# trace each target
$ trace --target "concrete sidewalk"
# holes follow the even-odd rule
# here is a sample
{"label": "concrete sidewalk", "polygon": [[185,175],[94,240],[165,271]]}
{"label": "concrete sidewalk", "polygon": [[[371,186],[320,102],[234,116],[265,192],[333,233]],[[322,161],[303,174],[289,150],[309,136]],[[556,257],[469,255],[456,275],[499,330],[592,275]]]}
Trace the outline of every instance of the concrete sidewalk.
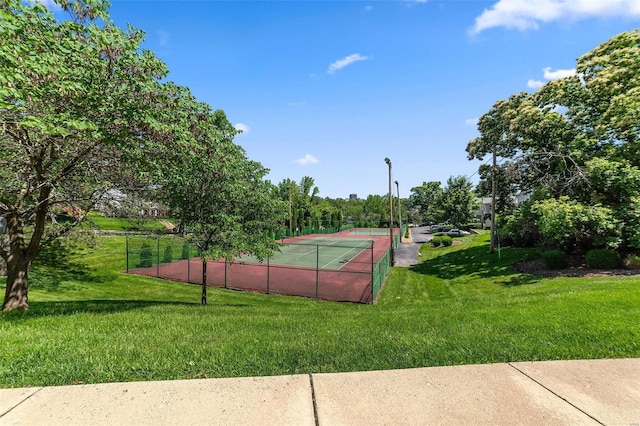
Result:
{"label": "concrete sidewalk", "polygon": [[423,368],[400,370],[227,379],[213,379],[122,383],[35,388],[0,389],[0,425],[6,425],[212,425],[406,425],[427,424],[558,425],[577,424],[640,425],[640,359],[609,360],[555,361]]}

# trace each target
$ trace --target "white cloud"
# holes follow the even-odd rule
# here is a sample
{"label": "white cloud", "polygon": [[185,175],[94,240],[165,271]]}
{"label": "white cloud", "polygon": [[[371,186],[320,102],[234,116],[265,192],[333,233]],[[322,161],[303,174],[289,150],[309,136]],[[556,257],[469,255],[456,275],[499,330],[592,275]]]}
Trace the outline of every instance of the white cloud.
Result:
{"label": "white cloud", "polygon": [[499,0],[489,9],[485,9],[483,13],[475,19],[475,24],[471,31],[472,34],[477,34],[489,28],[500,27],[519,30],[538,29],[540,24],[556,21],[573,21],[597,17],[624,17],[633,16],[640,17],[640,1],[636,0]]}
{"label": "white cloud", "polygon": [[550,80],[556,80],[567,77],[572,76],[576,74],[576,69],[568,69],[566,70],[560,69],[552,71],[551,67],[545,67],[543,70],[543,75],[545,79]]}
{"label": "white cloud", "polygon": [[352,54],[344,58],[336,61],[329,66],[328,73],[333,75],[337,71],[346,67],[356,62],[361,61],[368,60],[369,57],[358,54]]}
{"label": "white cloud", "polygon": [[234,125],[234,128],[239,131],[240,131],[245,134],[250,132],[251,128],[247,125],[243,123],[239,122]]}
{"label": "white cloud", "polygon": [[527,81],[527,87],[531,88],[532,89],[540,89],[543,85],[544,87],[545,82],[531,79]]}
{"label": "white cloud", "polygon": [[37,2],[43,5],[47,8],[52,11],[58,11],[62,10],[62,9],[59,4],[55,3],[55,1],[53,0],[37,0]]}
{"label": "white cloud", "polygon": [[161,46],[164,46],[168,44],[170,39],[170,33],[166,31],[161,30],[157,30],[159,31],[156,31],[158,37],[158,41]]}
{"label": "white cloud", "polygon": [[[544,79],[550,81],[572,76],[576,74],[576,69],[559,69],[554,71],[551,67],[544,67],[543,70],[543,75]],[[544,86],[545,82],[543,81],[531,79],[527,81],[527,87],[537,90]]]}
{"label": "white cloud", "polygon": [[319,162],[319,160],[314,156],[310,154],[306,154],[304,157],[299,159],[295,160],[295,163],[301,166],[305,166],[315,164]]}
{"label": "white cloud", "polygon": [[478,120],[480,120],[476,117],[472,118],[469,118],[465,120],[465,124],[471,126],[475,126],[478,124]]}

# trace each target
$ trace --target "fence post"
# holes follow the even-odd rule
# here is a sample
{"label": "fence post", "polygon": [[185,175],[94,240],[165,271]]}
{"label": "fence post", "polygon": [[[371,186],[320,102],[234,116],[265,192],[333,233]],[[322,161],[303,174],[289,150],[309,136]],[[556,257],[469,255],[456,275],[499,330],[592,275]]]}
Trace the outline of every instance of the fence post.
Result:
{"label": "fence post", "polygon": [[375,267],[374,252],[373,247],[374,249],[374,241],[372,241],[370,246],[371,254],[371,285],[372,305],[373,303],[375,298],[374,291],[374,285],[375,275],[374,271]]}
{"label": "fence post", "polygon": [[316,252],[317,253],[316,260],[316,299],[318,299],[318,295],[319,291],[318,292],[319,286],[319,245],[317,245],[316,248],[317,249]]}
{"label": "fence post", "polygon": [[126,271],[128,274],[129,270],[129,246],[128,239],[128,235],[129,234],[125,235],[125,239],[126,257]]}

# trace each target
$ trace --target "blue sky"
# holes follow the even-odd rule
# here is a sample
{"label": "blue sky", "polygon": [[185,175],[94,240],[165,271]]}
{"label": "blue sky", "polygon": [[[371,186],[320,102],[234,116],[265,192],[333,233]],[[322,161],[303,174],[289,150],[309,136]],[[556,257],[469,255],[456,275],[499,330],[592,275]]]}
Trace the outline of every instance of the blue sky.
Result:
{"label": "blue sky", "polygon": [[128,23],[147,32],[145,47],[152,50],[169,65],[169,79],[190,88],[198,99],[225,111],[230,121],[245,131],[235,139],[252,158],[271,170],[268,178],[275,184],[288,177],[297,181],[304,175],[313,177],[322,197],[345,198],[352,192],[363,198],[370,194],[385,194],[388,189],[388,170],[383,158],[390,157],[394,180],[399,180],[401,197],[408,197],[410,188],[432,180],[445,182],[449,176],[467,175],[476,183],[479,161],[467,161],[465,148],[469,140],[479,135],[474,122],[497,101],[519,91],[534,91],[544,82],[572,72],[576,58],[618,33],[640,27],[640,0],[514,0],[342,1],[133,1],[113,0],[111,8],[112,19],[121,27]]}

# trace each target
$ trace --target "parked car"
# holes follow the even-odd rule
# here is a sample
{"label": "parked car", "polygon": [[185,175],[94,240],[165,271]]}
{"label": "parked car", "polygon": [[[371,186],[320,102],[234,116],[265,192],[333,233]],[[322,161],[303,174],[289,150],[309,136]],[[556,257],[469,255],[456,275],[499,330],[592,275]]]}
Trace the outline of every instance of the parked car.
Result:
{"label": "parked car", "polygon": [[469,235],[470,233],[466,231],[455,228],[453,228],[448,231],[445,234],[449,236],[458,236]]}

